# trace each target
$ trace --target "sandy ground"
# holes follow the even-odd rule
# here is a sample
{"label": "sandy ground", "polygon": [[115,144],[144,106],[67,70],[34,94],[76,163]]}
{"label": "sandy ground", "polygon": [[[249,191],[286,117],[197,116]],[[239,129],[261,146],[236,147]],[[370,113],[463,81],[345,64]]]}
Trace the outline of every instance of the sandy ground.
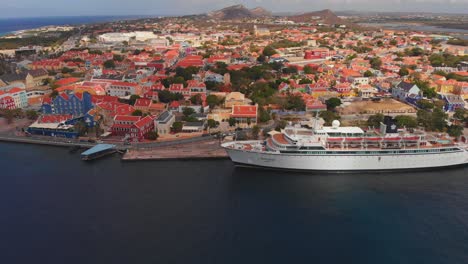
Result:
{"label": "sandy ground", "polygon": [[393,99],[386,99],[379,102],[367,101],[352,102],[351,104],[339,109],[339,112],[344,115],[356,114],[363,113],[373,114],[378,113],[398,112],[399,113],[413,113],[417,111],[411,106],[395,100]]}

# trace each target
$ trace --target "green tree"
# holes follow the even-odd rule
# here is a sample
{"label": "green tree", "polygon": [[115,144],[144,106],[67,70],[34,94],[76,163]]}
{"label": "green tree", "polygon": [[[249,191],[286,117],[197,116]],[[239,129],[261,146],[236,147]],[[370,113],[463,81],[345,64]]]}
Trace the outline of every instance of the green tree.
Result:
{"label": "green tree", "polygon": [[193,79],[193,75],[197,74],[201,68],[193,66],[190,66],[185,68],[179,67],[177,67],[175,71],[176,73],[175,77],[182,77],[185,81]]}
{"label": "green tree", "polygon": [[405,67],[401,67],[398,73],[400,76],[407,76],[409,74],[409,70]]}
{"label": "green tree", "polygon": [[427,81],[423,81],[417,78],[413,80],[414,84],[418,86],[419,90],[420,89],[424,96],[431,99],[437,96],[437,93],[435,89],[430,87],[430,83]]}
{"label": "green tree", "polygon": [[154,141],[158,139],[159,137],[158,133],[155,131],[151,131],[149,132],[148,132],[147,136],[146,134],[147,139],[152,140]]}
{"label": "green tree", "polygon": [[27,110],[26,113],[26,117],[31,120],[36,120],[38,117],[38,113],[34,110]]}
{"label": "green tree", "polygon": [[463,135],[463,127],[458,125],[452,125],[448,127],[448,131],[447,131],[450,136],[457,138]]}
{"label": "green tree", "polygon": [[208,127],[211,128],[215,128],[217,126],[217,122],[213,119],[208,119],[207,122]]}
{"label": "green tree", "polygon": [[398,44],[397,40],[393,39],[389,41],[389,44],[395,46]]}
{"label": "green tree", "polygon": [[447,124],[446,122],[447,116],[447,114],[441,109],[436,108],[435,110],[433,111],[431,120],[432,124],[432,128],[437,131],[443,131]]}
{"label": "green tree", "polygon": [[380,127],[380,123],[384,121],[384,115],[379,113],[374,115],[369,116],[368,120],[367,121],[367,125],[371,127],[377,128]]}
{"label": "green tree", "polygon": [[342,103],[340,99],[335,97],[331,98],[325,101],[326,106],[327,104],[327,109],[330,110],[334,111],[336,108],[337,107],[341,105]]}
{"label": "green tree", "polygon": [[132,112],[132,116],[143,116],[143,112],[140,110],[136,110]]}
{"label": "green tree", "polygon": [[232,127],[236,125],[236,119],[232,118],[229,118],[228,122],[230,127]]}
{"label": "green tree", "polygon": [[260,128],[259,126],[255,125],[251,128],[253,129],[251,131],[253,139],[257,140],[259,138]]}
{"label": "green tree", "polygon": [[364,72],[363,76],[364,74],[364,77],[373,77],[374,75],[370,70],[366,70],[368,71]]}
{"label": "green tree", "polygon": [[291,94],[287,96],[287,97],[285,105],[283,105],[283,108],[287,110],[302,111],[304,111],[306,106],[304,101],[300,95],[293,95]]}
{"label": "green tree", "polygon": [[178,121],[176,122],[174,122],[172,126],[172,131],[175,133],[179,133],[181,132],[183,127],[183,123]]}
{"label": "green tree", "polygon": [[275,131],[279,131],[278,132],[285,128],[287,124],[287,121],[283,120],[280,120],[275,128]]}
{"label": "green tree", "polygon": [[214,109],[214,107],[220,103],[220,101],[218,97],[214,95],[210,95],[206,97],[206,102],[210,108],[210,109]]}
{"label": "green tree", "polygon": [[63,67],[61,71],[62,74],[66,74],[74,72],[74,69],[69,68],[67,67]]}
{"label": "green tree", "polygon": [[50,97],[53,99],[56,98],[59,94],[57,90],[53,90],[51,94],[50,93]]}
{"label": "green tree", "polygon": [[131,95],[129,99],[129,103],[130,105],[134,105],[137,99],[140,99],[140,96],[138,95]]}
{"label": "green tree", "polygon": [[323,111],[319,113],[319,116],[324,119],[325,123],[325,125],[330,126],[334,120],[340,120],[341,118],[338,114],[332,111],[326,110],[328,111]]}
{"label": "green tree", "polygon": [[311,66],[307,65],[305,66],[304,66],[303,70],[305,74],[313,74],[314,72],[313,68]]}
{"label": "green tree", "polygon": [[370,63],[372,68],[375,69],[380,69],[380,68],[382,64],[382,62],[380,58],[378,57],[374,57],[370,59]]}
{"label": "green tree", "polygon": [[158,92],[158,98],[160,102],[165,103],[169,103],[173,101],[177,101],[183,99],[183,95],[179,93],[172,93],[168,90],[163,90]]}
{"label": "green tree", "polygon": [[396,116],[395,118],[397,122],[398,127],[415,128],[417,127],[418,123],[416,118],[411,116],[399,115],[400,116]]}
{"label": "green tree", "polygon": [[434,104],[430,101],[425,99],[422,99],[417,102],[417,103],[420,108],[428,110],[426,109],[432,109],[434,108]]}
{"label": "green tree", "polygon": [[257,61],[260,63],[262,63],[266,62],[266,56],[262,54],[257,57]]}
{"label": "green tree", "polygon": [[105,61],[103,65],[105,67],[103,68],[110,69],[114,69],[116,66],[115,62],[113,61],[115,60],[108,60],[106,61]]}
{"label": "green tree", "polygon": [[417,111],[417,118],[418,124],[422,126],[426,129],[428,130],[432,130],[431,127],[431,112],[424,110],[423,111],[422,109]]}
{"label": "green tree", "polygon": [[196,94],[190,97],[190,99],[191,103],[195,105],[201,105],[203,104],[203,100],[202,99],[201,94]]}
{"label": "green tree", "polygon": [[122,62],[124,59],[125,58],[121,55],[115,54],[113,56],[113,60],[115,61]]}
{"label": "green tree", "polygon": [[311,84],[314,82],[312,80],[305,78],[306,79],[301,79],[299,82],[299,84]]}
{"label": "green tree", "polygon": [[259,112],[258,114],[259,122],[264,123],[270,120],[271,120],[271,116],[270,115],[263,107],[259,107]]}
{"label": "green tree", "polygon": [[468,111],[462,108],[457,108],[454,113],[453,116],[456,120],[463,122],[466,122],[468,118]]}
{"label": "green tree", "polygon": [[266,46],[263,51],[262,54],[265,56],[269,57],[277,53],[275,49],[274,48],[270,46]]}
{"label": "green tree", "polygon": [[186,117],[188,117],[194,114],[195,114],[195,110],[194,109],[189,107],[185,107],[184,109],[183,107],[183,115]]}

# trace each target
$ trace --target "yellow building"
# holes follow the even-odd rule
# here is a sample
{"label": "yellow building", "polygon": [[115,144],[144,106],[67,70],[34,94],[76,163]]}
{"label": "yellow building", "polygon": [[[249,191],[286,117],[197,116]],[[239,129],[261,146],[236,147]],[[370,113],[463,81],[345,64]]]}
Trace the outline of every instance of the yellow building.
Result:
{"label": "yellow building", "polygon": [[455,89],[456,84],[457,86],[457,81],[455,80],[440,80],[442,81],[437,81],[435,82],[436,86],[436,91],[439,93],[443,94],[454,93]]}
{"label": "yellow building", "polygon": [[232,108],[232,106],[237,105],[248,105],[252,103],[253,102],[249,99],[245,98],[245,95],[239,92],[232,92],[228,94],[227,94],[225,98],[225,103],[224,107],[227,108]]}

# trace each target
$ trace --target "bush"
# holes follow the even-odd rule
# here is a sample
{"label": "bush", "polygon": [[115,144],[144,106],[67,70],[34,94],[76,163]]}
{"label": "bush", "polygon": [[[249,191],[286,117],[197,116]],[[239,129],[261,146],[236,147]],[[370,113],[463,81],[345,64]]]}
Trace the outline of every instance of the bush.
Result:
{"label": "bush", "polygon": [[147,135],[147,139],[152,140],[157,140],[159,136],[157,132],[155,131],[150,131]]}
{"label": "bush", "polygon": [[376,114],[371,116],[370,116],[367,121],[367,125],[371,127],[377,128],[380,127],[380,123],[384,121],[384,115],[382,114]]}
{"label": "bush", "polygon": [[174,133],[178,133],[182,131],[183,126],[182,122],[174,122],[172,126],[172,130]]}

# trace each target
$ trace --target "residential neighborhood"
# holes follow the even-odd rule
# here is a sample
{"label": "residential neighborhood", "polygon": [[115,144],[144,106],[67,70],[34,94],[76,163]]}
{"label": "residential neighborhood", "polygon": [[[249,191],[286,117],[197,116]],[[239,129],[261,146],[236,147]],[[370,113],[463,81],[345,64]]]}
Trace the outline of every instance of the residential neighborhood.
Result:
{"label": "residential neighborhood", "polygon": [[0,74],[0,109],[9,122],[14,122],[16,108],[31,112],[31,126],[23,128],[28,134],[70,138],[90,136],[113,142],[143,142],[173,140],[217,132],[227,133],[237,130],[253,130],[257,133],[281,129],[286,122],[319,115],[327,123],[339,118],[346,123],[358,123],[362,126],[371,126],[373,115],[409,116],[419,126],[430,127],[424,117],[436,111],[442,111],[444,125],[439,132],[448,132],[457,137],[462,135],[467,121],[452,117],[458,111],[458,116],[466,116],[468,95],[468,50],[466,46],[449,44],[452,37],[408,31],[388,30],[368,30],[337,24],[325,24],[318,16],[315,22],[287,20],[281,17],[231,18],[222,22],[222,27],[209,19],[205,22],[177,17],[153,20],[139,20],[129,24],[109,23],[84,27],[73,48],[45,53],[50,47],[21,48],[15,57],[7,60],[14,68]]}

